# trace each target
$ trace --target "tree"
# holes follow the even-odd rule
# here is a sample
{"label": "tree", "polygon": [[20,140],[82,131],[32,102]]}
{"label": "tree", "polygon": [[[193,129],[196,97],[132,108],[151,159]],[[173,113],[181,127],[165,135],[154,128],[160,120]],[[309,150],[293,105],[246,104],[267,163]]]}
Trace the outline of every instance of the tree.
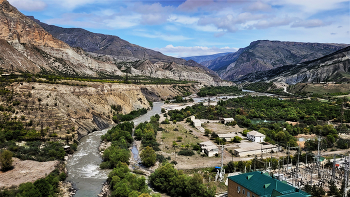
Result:
{"label": "tree", "polygon": [[205,129],[205,135],[208,136],[212,133],[209,129]]}
{"label": "tree", "polygon": [[147,146],[141,153],[140,155],[142,163],[147,167],[153,166],[155,164],[157,156],[155,152],[152,147]]}
{"label": "tree", "polygon": [[8,170],[12,168],[12,164],[13,160],[12,159],[13,153],[11,151],[7,150],[6,150],[2,152],[1,151],[0,158],[1,169],[4,171]]}
{"label": "tree", "polygon": [[236,143],[240,143],[242,139],[241,137],[237,136],[236,136],[231,140]]}

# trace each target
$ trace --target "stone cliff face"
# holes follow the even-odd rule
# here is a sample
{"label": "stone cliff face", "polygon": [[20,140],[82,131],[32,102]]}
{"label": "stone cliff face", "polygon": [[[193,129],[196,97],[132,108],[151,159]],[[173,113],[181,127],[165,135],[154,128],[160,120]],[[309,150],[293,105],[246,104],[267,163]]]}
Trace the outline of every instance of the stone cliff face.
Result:
{"label": "stone cliff face", "polygon": [[0,49],[6,53],[0,55],[1,61],[2,59],[0,66],[6,69],[12,68],[11,69],[35,73],[44,70],[52,73],[70,75],[97,76],[96,72],[103,71],[112,74],[122,74],[115,65],[97,61],[75,50],[65,43],[54,37],[33,21],[22,14],[14,7],[10,5],[8,1],[5,0],[0,3]]}
{"label": "stone cliff face", "polygon": [[[191,60],[187,61],[180,58],[176,58],[164,55],[162,53],[130,43],[116,36],[99,34],[93,33],[83,29],[77,28],[64,28],[43,23],[33,17],[28,17],[36,22],[55,37],[67,43],[72,47],[78,47],[88,52],[90,56],[102,61],[106,61],[115,63],[135,61],[146,62],[135,70],[131,74],[150,76],[160,78],[169,78],[179,80],[197,81],[209,85],[229,84],[227,82],[223,82],[216,73]],[[157,65],[160,63],[173,66],[167,67],[162,66],[161,71]]]}
{"label": "stone cliff face", "polygon": [[206,65],[206,66],[213,69],[219,73],[220,77],[226,80],[230,80],[237,81],[246,74],[268,70],[285,65],[295,64],[319,58],[348,46],[345,44],[332,44],[312,43],[290,42],[259,40],[251,43],[248,47],[241,49],[235,53],[230,54],[202,64]]}
{"label": "stone cliff face", "polygon": [[242,80],[249,81],[273,81],[284,82],[290,84],[313,82],[346,82],[350,81],[349,73],[350,71],[350,47],[347,47],[336,52],[312,61],[310,61],[295,65],[289,65],[276,68],[271,70],[253,74],[249,74],[243,77]]}
{"label": "stone cliff face", "polygon": [[62,127],[59,131],[56,125],[56,132],[61,136],[65,136],[66,131],[74,127],[80,136],[84,136],[90,132],[103,129],[114,123],[112,122],[113,111],[110,105],[121,105],[123,114],[131,113],[131,111],[143,108],[151,108],[147,100],[156,101],[166,100],[168,98],[172,98],[177,95],[181,95],[184,87],[187,91],[194,92],[200,88],[195,84],[191,85],[136,85],[118,84],[86,83],[89,87],[77,86],[72,86],[57,84],[35,83],[27,83],[23,83],[13,84],[11,88],[19,95],[28,95],[29,92],[31,97],[18,99],[26,105],[27,109],[25,114],[17,114],[23,115],[29,120],[34,120],[38,131],[40,126],[47,127],[53,127],[58,122]]}
{"label": "stone cliff face", "polygon": [[[120,43],[129,50],[135,52],[135,54],[126,52],[121,55],[127,57],[129,54],[133,61],[139,60],[139,54],[144,54],[143,59],[157,60],[160,59],[168,63],[174,61],[172,73],[167,72],[155,75],[155,77],[166,77],[174,79],[197,81],[211,85],[219,84],[221,80],[218,76],[204,69],[197,65],[187,66],[185,60],[166,56],[158,52],[147,49],[131,44],[116,37],[107,36],[102,43],[107,46],[114,46],[108,54],[114,54],[106,57],[102,54],[88,53],[79,48],[73,48],[64,42],[56,38],[32,20],[21,13],[14,7],[10,5],[8,1],[5,0],[0,3],[0,52],[0,66],[6,70],[10,70],[35,73],[42,71],[46,73],[69,76],[104,77],[109,75],[116,76],[124,76],[125,74],[118,69],[116,62],[120,62],[120,59],[116,58],[115,50],[120,46],[115,43]],[[97,43],[93,40],[80,37],[75,39],[76,43],[84,42],[86,46],[93,46]],[[182,69],[176,69],[177,65],[184,67],[184,73],[176,73]],[[143,70],[137,71],[133,69],[135,75],[143,74]],[[66,32],[74,31],[74,29],[67,29]],[[90,32],[93,36],[98,36]],[[136,49],[140,49],[138,54]]]}

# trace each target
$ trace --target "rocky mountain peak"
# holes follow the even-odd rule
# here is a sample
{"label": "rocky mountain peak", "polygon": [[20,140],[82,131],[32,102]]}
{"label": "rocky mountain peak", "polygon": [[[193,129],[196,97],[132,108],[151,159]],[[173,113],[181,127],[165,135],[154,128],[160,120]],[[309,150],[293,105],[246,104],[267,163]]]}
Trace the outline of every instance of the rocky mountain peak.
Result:
{"label": "rocky mountain peak", "polygon": [[0,4],[0,27],[1,25],[0,34],[0,38],[10,42],[30,44],[37,46],[43,46],[59,48],[68,48],[69,46],[63,42],[55,38],[41,27],[35,23],[35,22],[28,18],[20,12],[7,1],[6,0],[2,0]]}

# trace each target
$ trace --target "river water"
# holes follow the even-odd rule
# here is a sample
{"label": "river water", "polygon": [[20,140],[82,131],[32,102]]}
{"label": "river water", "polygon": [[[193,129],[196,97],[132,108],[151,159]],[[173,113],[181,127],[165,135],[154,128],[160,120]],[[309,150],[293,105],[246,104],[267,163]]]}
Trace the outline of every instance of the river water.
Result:
{"label": "river water", "polygon": [[[68,160],[66,165],[68,172],[68,176],[67,181],[73,182],[73,185],[77,190],[75,197],[96,197],[101,191],[102,185],[108,177],[108,175],[111,170],[101,170],[99,166],[102,160],[98,150],[102,136],[109,130],[105,128],[105,130],[93,132],[86,136],[81,139],[77,151]],[[135,124],[135,128],[141,122],[149,121],[150,117],[161,113],[161,106],[165,103],[161,102],[155,102],[152,109],[145,114],[133,120]],[[133,145],[132,151],[136,161],[140,160],[139,159],[138,152],[136,145]]]}
{"label": "river water", "polygon": [[[105,130],[93,132],[86,136],[81,139],[77,151],[68,160],[66,165],[68,172],[68,176],[67,181],[73,182],[73,185],[77,190],[75,197],[96,197],[101,191],[102,185],[108,177],[108,175],[111,170],[102,170],[98,167],[102,161],[102,159],[98,151],[101,136],[105,134],[109,130],[105,128]],[[142,122],[149,121],[151,116],[161,113],[161,109],[164,103],[165,102],[154,102],[152,110],[149,111],[145,114],[133,120],[135,125],[135,127]],[[136,143],[134,143],[131,150],[135,161],[140,161],[139,155]],[[211,101],[217,101],[224,98],[234,98],[238,96],[221,96],[219,97],[210,97]],[[195,103],[202,102],[209,99],[207,96],[202,98],[194,98]]]}

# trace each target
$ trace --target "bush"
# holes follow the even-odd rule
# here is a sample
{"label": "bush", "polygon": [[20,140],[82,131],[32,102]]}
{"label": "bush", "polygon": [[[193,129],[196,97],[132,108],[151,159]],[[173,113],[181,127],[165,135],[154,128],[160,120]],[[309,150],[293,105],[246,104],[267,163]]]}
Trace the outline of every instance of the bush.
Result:
{"label": "bush", "polygon": [[8,150],[5,150],[0,153],[0,160],[1,170],[4,171],[10,170],[13,166],[12,165],[13,160],[12,159],[13,154],[12,152]]}
{"label": "bush", "polygon": [[180,150],[178,153],[178,155],[189,156],[191,156],[195,154],[193,151],[194,150]]}
{"label": "bush", "polygon": [[157,156],[155,152],[152,147],[147,146],[144,150],[143,149],[140,155],[143,166],[144,164],[147,167],[153,166],[156,162],[157,158]]}
{"label": "bush", "polygon": [[162,124],[170,124],[170,121],[166,118],[165,120],[160,123]]}

